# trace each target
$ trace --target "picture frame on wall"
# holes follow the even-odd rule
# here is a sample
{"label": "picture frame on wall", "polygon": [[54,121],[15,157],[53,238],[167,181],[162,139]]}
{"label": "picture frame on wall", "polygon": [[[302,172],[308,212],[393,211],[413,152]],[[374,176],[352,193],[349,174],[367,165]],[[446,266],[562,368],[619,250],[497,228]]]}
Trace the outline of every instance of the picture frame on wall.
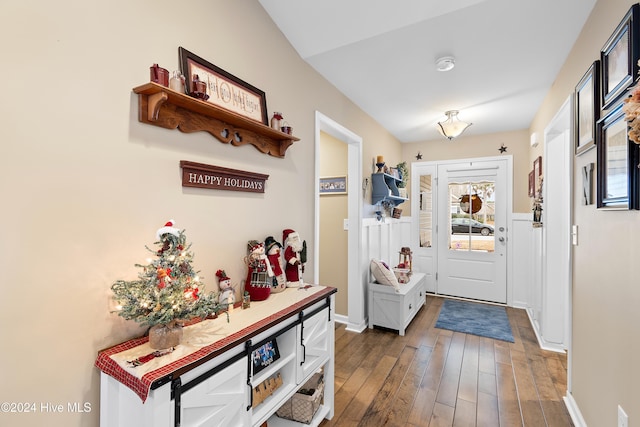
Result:
{"label": "picture frame on wall", "polygon": [[543,157],[539,156],[534,160],[533,164],[534,180],[534,197],[538,197],[540,190],[540,177],[542,177],[542,158]]}
{"label": "picture frame on wall", "polygon": [[639,189],[638,146],[628,140],[627,125],[622,107],[624,103],[620,102],[604,117],[597,122],[596,140],[597,154],[597,179],[596,192],[597,208],[620,209],[640,209]]}
{"label": "picture frame on wall", "polygon": [[533,170],[529,172],[528,179],[528,196],[531,197],[535,197],[535,181],[534,172]]}
{"label": "picture frame on wall", "polygon": [[343,195],[347,194],[347,176],[337,176],[333,177],[321,177],[319,180],[319,195]]}
{"label": "picture frame on wall", "polygon": [[202,100],[262,124],[268,125],[268,117],[265,92],[237,77],[182,47],[179,47],[179,58],[181,73],[185,76],[187,93],[191,93],[191,85],[194,75],[198,75],[199,80],[206,84],[206,99]]}
{"label": "picture frame on wall", "polygon": [[579,155],[595,147],[595,140],[596,122],[599,118],[600,114],[600,60],[595,60],[576,86],[574,100],[575,104],[574,108],[575,114],[575,154]]}
{"label": "picture frame on wall", "polygon": [[638,40],[638,22],[640,10],[640,5],[634,4],[629,10],[601,50],[600,54],[602,86],[602,108],[607,110],[622,96],[638,74],[638,64],[640,44]]}

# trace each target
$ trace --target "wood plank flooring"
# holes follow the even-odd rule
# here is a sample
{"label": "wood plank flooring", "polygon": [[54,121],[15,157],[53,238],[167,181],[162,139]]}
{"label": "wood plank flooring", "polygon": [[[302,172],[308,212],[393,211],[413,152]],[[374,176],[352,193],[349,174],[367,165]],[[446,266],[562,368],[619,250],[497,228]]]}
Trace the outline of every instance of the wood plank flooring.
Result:
{"label": "wood plank flooring", "polygon": [[393,332],[369,328],[361,334],[346,331],[344,325],[337,325],[335,340],[335,414],[332,420],[324,420],[320,426],[352,426],[375,427],[379,426],[432,427],[447,426],[508,427],[558,427],[573,426],[562,399],[566,389],[566,355],[540,350],[525,310],[506,308],[516,343],[507,342],[434,328],[444,299],[428,295],[426,303],[402,337]]}

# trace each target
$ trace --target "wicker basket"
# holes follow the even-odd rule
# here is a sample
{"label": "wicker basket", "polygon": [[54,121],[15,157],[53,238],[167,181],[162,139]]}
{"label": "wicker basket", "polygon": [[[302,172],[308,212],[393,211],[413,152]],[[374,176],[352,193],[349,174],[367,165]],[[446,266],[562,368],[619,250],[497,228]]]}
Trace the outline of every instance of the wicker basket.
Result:
{"label": "wicker basket", "polygon": [[[316,373],[304,384],[305,385],[277,410],[277,414],[279,417],[308,424],[310,423],[321,404],[324,392],[324,378],[322,373]],[[302,390],[314,390],[310,396],[301,392]]]}

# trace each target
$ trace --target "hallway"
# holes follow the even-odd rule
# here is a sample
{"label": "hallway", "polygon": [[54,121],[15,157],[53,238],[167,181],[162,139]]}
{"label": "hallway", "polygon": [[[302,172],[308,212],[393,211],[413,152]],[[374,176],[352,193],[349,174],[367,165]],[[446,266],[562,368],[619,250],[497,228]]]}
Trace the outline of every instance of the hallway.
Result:
{"label": "hallway", "polygon": [[566,389],[566,355],[540,350],[525,310],[507,308],[515,340],[511,343],[440,329],[434,327],[444,299],[428,295],[426,305],[418,314],[403,337],[392,332],[368,329],[360,334],[345,331],[344,324],[336,328],[335,413],[333,420],[323,422],[320,426],[483,426],[494,427],[539,426],[573,426],[562,399]]}

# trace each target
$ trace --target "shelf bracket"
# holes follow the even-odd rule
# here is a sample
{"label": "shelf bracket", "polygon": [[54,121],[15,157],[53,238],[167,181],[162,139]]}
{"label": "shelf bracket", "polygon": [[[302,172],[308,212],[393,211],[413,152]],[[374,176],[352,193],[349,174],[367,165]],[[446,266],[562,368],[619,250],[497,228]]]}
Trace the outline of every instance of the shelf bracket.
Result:
{"label": "shelf bracket", "polygon": [[148,96],[147,114],[148,120],[153,121],[157,121],[159,116],[160,107],[168,100],[168,94],[163,91],[158,92]]}

